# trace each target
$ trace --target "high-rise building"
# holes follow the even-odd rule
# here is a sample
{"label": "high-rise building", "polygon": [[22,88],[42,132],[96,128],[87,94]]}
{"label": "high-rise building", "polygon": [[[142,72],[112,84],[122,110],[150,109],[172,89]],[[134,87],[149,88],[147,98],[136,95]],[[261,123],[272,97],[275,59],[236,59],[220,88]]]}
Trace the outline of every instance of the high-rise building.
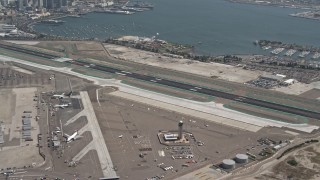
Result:
{"label": "high-rise building", "polygon": [[28,6],[28,0],[23,0],[23,6]]}
{"label": "high-rise building", "polygon": [[48,9],[54,9],[54,0],[46,0],[46,6],[44,6]]}
{"label": "high-rise building", "polygon": [[62,6],[65,6],[63,7],[68,6],[68,0],[62,0]]}
{"label": "high-rise building", "polygon": [[2,6],[7,7],[8,3],[8,0],[1,0],[1,2]]}
{"label": "high-rise building", "polygon": [[54,0],[54,9],[60,9],[62,6],[62,0]]}
{"label": "high-rise building", "polygon": [[43,2],[43,0],[38,0],[38,8],[41,9],[44,7]]}
{"label": "high-rise building", "polygon": [[23,10],[24,6],[24,0],[17,0],[16,3],[16,7],[18,11],[19,11]]}
{"label": "high-rise building", "polygon": [[47,0],[43,0],[43,7],[46,8],[47,8]]}
{"label": "high-rise building", "polygon": [[33,0],[32,2],[32,6],[33,8],[37,8],[38,6],[38,0]]}

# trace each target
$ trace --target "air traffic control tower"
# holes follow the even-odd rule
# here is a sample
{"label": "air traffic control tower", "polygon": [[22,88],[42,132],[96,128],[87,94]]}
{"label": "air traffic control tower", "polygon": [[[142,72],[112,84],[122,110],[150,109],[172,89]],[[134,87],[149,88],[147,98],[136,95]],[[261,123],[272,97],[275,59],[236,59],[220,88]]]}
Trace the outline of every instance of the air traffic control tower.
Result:
{"label": "air traffic control tower", "polygon": [[183,121],[180,121],[178,124],[178,138],[179,140],[183,138]]}

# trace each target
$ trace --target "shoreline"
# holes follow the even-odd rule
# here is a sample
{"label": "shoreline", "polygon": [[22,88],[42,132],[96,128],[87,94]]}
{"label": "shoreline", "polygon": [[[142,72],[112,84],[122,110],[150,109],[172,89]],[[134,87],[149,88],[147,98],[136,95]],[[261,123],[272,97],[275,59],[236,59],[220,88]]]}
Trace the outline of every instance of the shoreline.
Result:
{"label": "shoreline", "polygon": [[313,5],[305,6],[293,6],[277,4],[265,3],[255,3],[256,1],[255,2],[243,1],[239,2],[234,0],[225,0],[225,1],[238,4],[245,4],[261,6],[267,6],[271,7],[286,8],[293,9],[310,10],[315,10],[318,8],[313,8]]}

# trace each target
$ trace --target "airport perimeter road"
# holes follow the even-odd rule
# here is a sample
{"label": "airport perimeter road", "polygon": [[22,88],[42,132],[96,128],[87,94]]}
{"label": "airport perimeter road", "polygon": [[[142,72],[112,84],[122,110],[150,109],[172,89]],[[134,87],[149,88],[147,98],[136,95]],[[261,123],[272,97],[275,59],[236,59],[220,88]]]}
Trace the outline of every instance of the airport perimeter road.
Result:
{"label": "airport perimeter road", "polygon": [[210,89],[187,84],[164,79],[140,74],[123,71],[119,69],[108,67],[96,64],[89,63],[80,61],[67,61],[71,63],[78,65],[83,66],[105,72],[125,76],[136,79],[167,86],[176,88],[184,90],[191,91],[211,96],[219,97],[248,104],[266,108],[298,115],[311,118],[320,119],[320,113],[311,111],[283,105],[265,101],[233,94],[219,91]]}
{"label": "airport perimeter road", "polygon": [[82,101],[84,109],[88,113],[86,113],[88,121],[89,128],[91,132],[93,139],[93,143],[97,152],[100,162],[103,173],[104,174],[104,178],[117,178],[116,172],[115,172],[113,168],[113,164],[108,150],[97,119],[95,113],[93,109],[92,104],[87,92],[80,92],[80,94]]}

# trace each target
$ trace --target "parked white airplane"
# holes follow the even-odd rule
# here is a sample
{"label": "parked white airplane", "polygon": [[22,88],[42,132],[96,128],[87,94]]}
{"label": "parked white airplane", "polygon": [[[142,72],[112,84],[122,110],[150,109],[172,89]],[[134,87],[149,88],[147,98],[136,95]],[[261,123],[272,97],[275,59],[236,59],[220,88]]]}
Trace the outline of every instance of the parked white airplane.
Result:
{"label": "parked white airplane", "polygon": [[73,91],[71,91],[71,92],[67,94],[63,93],[59,95],[60,94],[54,94],[52,97],[56,99],[62,99],[66,97],[70,97],[72,95]]}
{"label": "parked white airplane", "polygon": [[63,108],[69,107],[70,104],[57,104],[53,106],[56,108],[60,108],[65,109]]}
{"label": "parked white airplane", "polygon": [[69,135],[65,133],[64,134],[65,139],[66,137],[66,142],[69,143],[73,141],[82,137],[83,136],[79,136],[78,133],[78,131],[77,131],[71,135]]}
{"label": "parked white airplane", "polygon": [[57,94],[55,94],[51,97],[58,99],[63,99],[64,98],[64,94],[66,93],[62,93],[61,95]]}

